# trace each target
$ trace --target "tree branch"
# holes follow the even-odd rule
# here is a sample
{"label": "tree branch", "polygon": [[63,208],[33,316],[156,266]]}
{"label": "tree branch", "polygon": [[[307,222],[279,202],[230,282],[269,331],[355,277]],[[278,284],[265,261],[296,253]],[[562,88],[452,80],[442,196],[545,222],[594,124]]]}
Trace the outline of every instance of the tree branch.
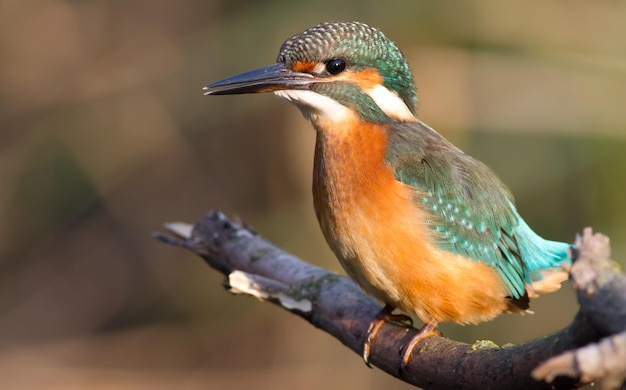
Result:
{"label": "tree branch", "polygon": [[[470,389],[500,388],[517,389],[571,388],[584,381],[612,378],[600,383],[612,389],[622,384],[626,375],[626,361],[623,357],[625,336],[617,334],[626,330],[626,279],[611,260],[607,238],[586,229],[573,251],[575,261],[570,275],[578,295],[580,310],[571,324],[555,334],[516,346],[499,347],[490,342],[467,344],[440,337],[426,338],[418,346],[401,378],[398,370],[401,358],[399,351],[418,330],[398,324],[386,323],[373,341],[370,363],[390,374],[416,386],[435,389],[465,388]],[[176,237],[155,233],[159,240],[188,249],[202,257],[213,268],[227,276],[227,289],[233,293],[251,295],[259,299],[271,302],[305,319],[315,326],[332,335],[360,356],[368,325],[381,308],[375,300],[367,295],[351,280],[307,263],[276,247],[239,222],[232,221],[214,210],[193,226],[179,223],[165,225]]]}

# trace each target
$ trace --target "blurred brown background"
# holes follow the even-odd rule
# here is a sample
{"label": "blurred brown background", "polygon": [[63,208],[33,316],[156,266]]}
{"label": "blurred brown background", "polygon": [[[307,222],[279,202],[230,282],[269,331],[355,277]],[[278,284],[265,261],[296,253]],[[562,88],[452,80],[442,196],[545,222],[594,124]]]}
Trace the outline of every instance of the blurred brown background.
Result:
{"label": "blurred brown background", "polygon": [[[521,213],[541,235],[570,242],[585,225],[612,236],[615,259],[625,259],[626,173],[626,2],[546,1],[515,3],[488,1],[319,1],[312,2],[231,0],[139,1],[0,0],[0,389],[236,389],[399,388],[403,384],[363,365],[360,358],[320,331],[270,305],[224,293],[221,277],[186,252],[157,243],[149,234],[168,221],[195,221],[212,207],[240,216],[265,236],[304,259],[340,272],[340,267],[324,244],[313,215],[310,187],[314,132],[298,111],[270,95],[256,96],[203,97],[201,87],[217,79],[273,62],[281,42],[293,34],[324,20],[359,20],[381,28],[409,57],[420,92],[420,117],[466,151],[488,163],[513,190]],[[570,321],[577,307],[568,285],[558,293],[534,301],[535,316],[505,316],[481,326],[443,326],[446,336],[469,342],[484,338],[500,343],[517,343],[558,329]]]}

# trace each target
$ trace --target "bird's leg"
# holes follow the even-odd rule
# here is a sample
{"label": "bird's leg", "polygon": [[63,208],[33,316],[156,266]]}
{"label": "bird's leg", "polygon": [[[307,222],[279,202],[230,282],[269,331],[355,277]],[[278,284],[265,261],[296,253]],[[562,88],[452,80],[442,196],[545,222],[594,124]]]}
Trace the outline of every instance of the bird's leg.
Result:
{"label": "bird's leg", "polygon": [[437,336],[441,336],[441,332],[436,329],[438,322],[432,319],[424,325],[401,350],[402,355],[402,359],[400,369],[400,374],[405,371],[410,361],[413,351],[419,342],[424,339],[428,337]]}
{"label": "bird's leg", "polygon": [[394,322],[407,325],[409,327],[413,325],[411,317],[401,314],[392,314],[394,307],[390,305],[386,304],[370,323],[367,331],[366,338],[363,349],[363,359],[366,365],[371,368],[369,363],[369,359],[371,352],[371,343],[376,336],[383,324],[387,322]]}

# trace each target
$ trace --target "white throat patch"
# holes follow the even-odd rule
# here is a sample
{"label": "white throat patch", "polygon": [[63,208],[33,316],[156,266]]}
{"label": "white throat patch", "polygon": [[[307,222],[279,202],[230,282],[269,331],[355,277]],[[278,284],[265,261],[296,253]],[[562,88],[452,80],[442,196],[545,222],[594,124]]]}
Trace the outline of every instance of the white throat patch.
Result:
{"label": "white throat patch", "polygon": [[309,90],[281,90],[273,92],[275,95],[294,103],[300,108],[304,116],[314,121],[323,120],[337,123],[346,121],[354,117],[353,112],[347,107],[328,97]]}

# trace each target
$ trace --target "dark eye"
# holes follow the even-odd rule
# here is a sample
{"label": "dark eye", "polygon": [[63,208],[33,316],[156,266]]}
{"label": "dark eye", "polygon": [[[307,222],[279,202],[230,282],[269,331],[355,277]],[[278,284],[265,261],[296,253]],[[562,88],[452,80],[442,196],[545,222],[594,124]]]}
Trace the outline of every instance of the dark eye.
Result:
{"label": "dark eye", "polygon": [[335,75],[340,73],[344,71],[346,67],[346,61],[340,58],[336,58],[338,59],[333,59],[327,62],[326,65],[326,71],[330,74]]}

